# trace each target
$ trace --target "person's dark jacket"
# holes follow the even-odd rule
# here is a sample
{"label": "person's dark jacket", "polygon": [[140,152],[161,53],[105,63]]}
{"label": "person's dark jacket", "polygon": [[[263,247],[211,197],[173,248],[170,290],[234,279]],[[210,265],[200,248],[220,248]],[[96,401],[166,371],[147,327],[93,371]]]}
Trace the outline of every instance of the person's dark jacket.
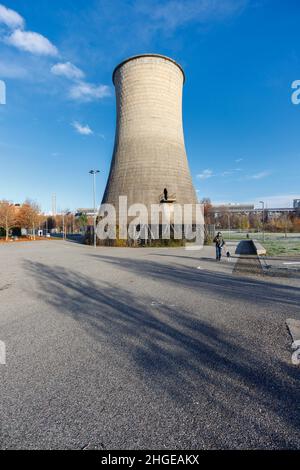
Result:
{"label": "person's dark jacket", "polygon": [[225,243],[222,236],[216,236],[213,241],[216,245],[217,246],[222,247]]}

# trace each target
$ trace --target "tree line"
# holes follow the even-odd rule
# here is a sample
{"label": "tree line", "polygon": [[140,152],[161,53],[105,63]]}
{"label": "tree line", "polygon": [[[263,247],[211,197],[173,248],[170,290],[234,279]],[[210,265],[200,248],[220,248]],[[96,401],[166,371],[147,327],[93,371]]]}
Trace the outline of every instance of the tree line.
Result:
{"label": "tree line", "polygon": [[217,215],[214,211],[210,199],[206,198],[201,201],[204,207],[204,217],[206,225],[215,225],[217,229],[249,230],[250,231],[261,231],[264,226],[265,231],[274,232],[300,232],[300,216],[294,213],[281,213],[280,215],[270,216],[266,208],[263,213],[250,213],[248,214],[242,211],[237,213],[230,212],[224,208],[225,209],[219,208]]}
{"label": "tree line", "polygon": [[28,230],[32,231],[34,237],[35,233],[37,227],[39,226],[41,214],[39,205],[36,202],[28,200],[21,205],[17,206],[9,201],[3,199],[0,203],[0,227],[5,233],[6,240],[8,240],[10,231],[15,228],[24,228]]}
{"label": "tree line", "polygon": [[92,218],[82,213],[78,218],[70,211],[66,210],[61,214],[53,216],[48,216],[42,213],[39,204],[34,201],[26,200],[22,205],[16,205],[9,201],[5,200],[0,200],[0,230],[7,240],[8,240],[10,233],[14,230],[26,229],[28,234],[29,232],[35,240],[37,230],[41,229],[46,232],[50,232],[54,230],[61,233],[78,232],[88,225],[93,223]]}

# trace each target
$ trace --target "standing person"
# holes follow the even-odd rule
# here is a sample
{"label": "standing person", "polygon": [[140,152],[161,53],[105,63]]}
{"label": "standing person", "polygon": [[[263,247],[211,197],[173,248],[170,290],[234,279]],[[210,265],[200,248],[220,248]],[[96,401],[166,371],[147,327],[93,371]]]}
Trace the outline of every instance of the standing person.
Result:
{"label": "standing person", "polygon": [[216,249],[216,260],[219,261],[221,260],[222,251],[222,247],[223,247],[225,243],[223,238],[221,232],[218,232],[216,236],[213,241],[215,243]]}

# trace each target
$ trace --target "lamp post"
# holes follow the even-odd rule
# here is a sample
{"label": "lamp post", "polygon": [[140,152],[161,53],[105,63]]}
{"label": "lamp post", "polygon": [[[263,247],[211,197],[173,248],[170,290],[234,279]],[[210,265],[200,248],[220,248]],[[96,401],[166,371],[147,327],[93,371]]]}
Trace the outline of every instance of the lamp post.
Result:
{"label": "lamp post", "polygon": [[93,175],[93,196],[94,214],[94,247],[96,247],[96,174],[100,172],[100,171],[95,169],[88,172],[92,175]]}
{"label": "lamp post", "polygon": [[230,240],[231,237],[231,230],[230,217],[230,213],[227,213],[228,221],[228,234]]}
{"label": "lamp post", "polygon": [[65,216],[64,212],[62,212],[62,216],[63,232],[63,239],[64,241],[66,237],[65,236]]}
{"label": "lamp post", "polygon": [[264,228],[265,212],[265,205],[264,201],[259,201],[262,206],[262,221],[263,237],[263,241],[265,241],[265,232]]}
{"label": "lamp post", "polygon": [[285,238],[287,238],[287,234],[288,222],[288,212],[286,212],[285,215]]}

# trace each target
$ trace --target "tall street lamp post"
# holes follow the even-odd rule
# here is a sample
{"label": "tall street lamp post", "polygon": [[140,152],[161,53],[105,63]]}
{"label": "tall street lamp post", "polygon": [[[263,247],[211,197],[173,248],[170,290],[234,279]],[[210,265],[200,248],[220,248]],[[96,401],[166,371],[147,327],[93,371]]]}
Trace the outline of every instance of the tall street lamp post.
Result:
{"label": "tall street lamp post", "polygon": [[63,211],[62,216],[63,232],[63,240],[67,239],[66,238],[65,233],[65,214]]}
{"label": "tall street lamp post", "polygon": [[100,172],[99,170],[94,170],[96,169],[88,171],[92,176],[93,174],[93,196],[94,214],[94,236],[94,247],[96,247],[96,174]]}
{"label": "tall street lamp post", "polygon": [[228,230],[229,240],[231,237],[231,230],[230,217],[230,213],[227,213],[228,221]]}
{"label": "tall street lamp post", "polygon": [[265,205],[264,201],[259,201],[262,206],[262,221],[263,237],[263,241],[265,241],[265,232],[264,228],[265,218]]}

